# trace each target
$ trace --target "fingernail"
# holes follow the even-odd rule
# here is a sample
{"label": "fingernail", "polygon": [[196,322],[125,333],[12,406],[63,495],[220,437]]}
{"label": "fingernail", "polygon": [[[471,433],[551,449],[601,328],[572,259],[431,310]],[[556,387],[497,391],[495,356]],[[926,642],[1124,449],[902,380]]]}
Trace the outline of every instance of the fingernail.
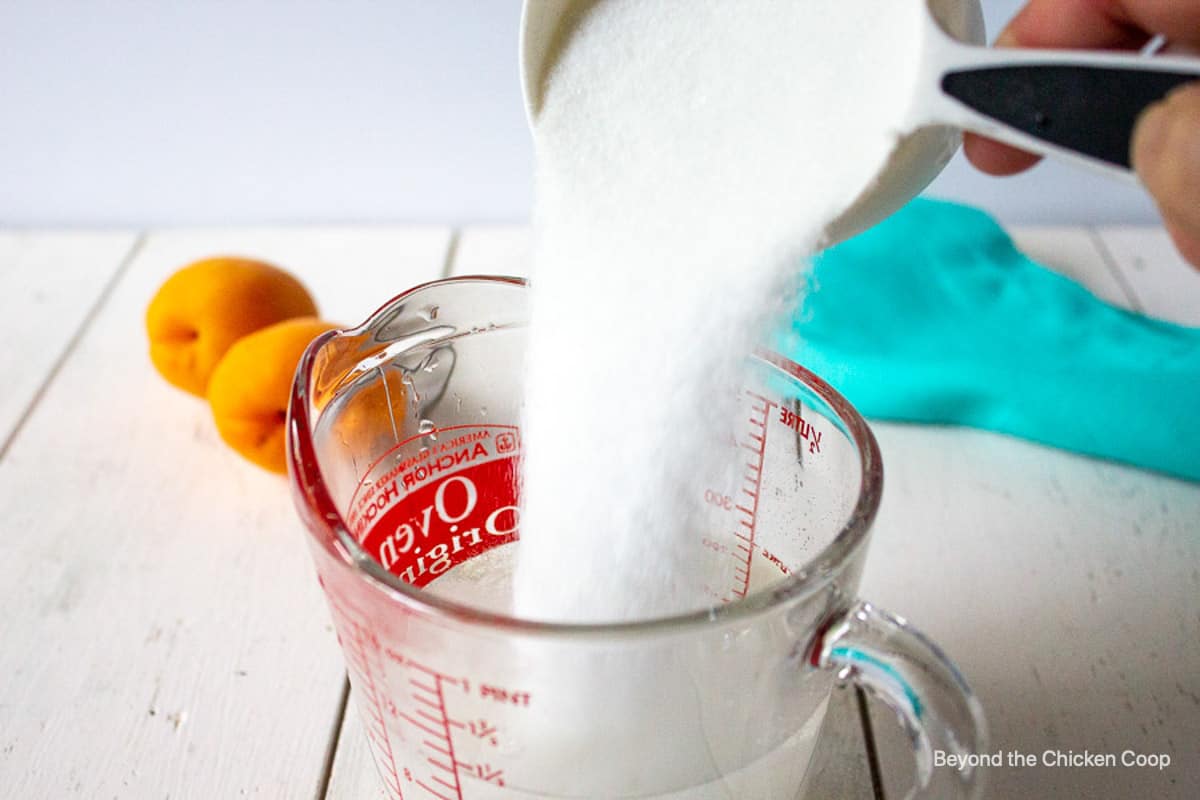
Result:
{"label": "fingernail", "polygon": [[1149,106],[1141,115],[1135,126],[1131,154],[1131,160],[1136,171],[1142,172],[1141,166],[1154,164],[1162,154],[1166,145],[1170,127],[1171,113],[1166,103],[1160,101]]}

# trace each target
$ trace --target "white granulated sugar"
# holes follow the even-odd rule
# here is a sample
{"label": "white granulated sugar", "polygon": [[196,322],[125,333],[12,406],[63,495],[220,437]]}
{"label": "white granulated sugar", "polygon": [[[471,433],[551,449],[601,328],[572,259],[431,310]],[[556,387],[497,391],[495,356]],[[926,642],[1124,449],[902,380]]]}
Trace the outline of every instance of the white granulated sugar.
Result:
{"label": "white granulated sugar", "polygon": [[695,519],[706,475],[714,474],[714,442],[729,440],[741,362],[794,293],[789,287],[826,227],[866,187],[889,155],[908,105],[916,68],[891,41],[916,38],[923,8],[918,2],[860,2],[861,14],[847,14],[842,0],[603,0],[584,16],[547,76],[540,111],[535,122],[537,243],[526,410],[523,520],[514,590],[515,611],[524,618],[564,621],[611,621],[659,616],[709,605]]}

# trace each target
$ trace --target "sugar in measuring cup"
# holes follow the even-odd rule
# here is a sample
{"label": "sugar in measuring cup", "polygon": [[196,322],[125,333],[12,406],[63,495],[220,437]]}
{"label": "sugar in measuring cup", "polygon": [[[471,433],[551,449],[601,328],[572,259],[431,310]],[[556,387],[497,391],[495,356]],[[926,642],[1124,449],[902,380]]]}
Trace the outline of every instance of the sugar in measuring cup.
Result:
{"label": "sugar in measuring cup", "polygon": [[[879,451],[868,426],[849,404],[818,377],[773,353],[748,354],[736,436],[719,444],[731,467],[692,500],[706,512],[692,542],[708,570],[707,600],[689,614],[610,624],[549,624],[517,618],[508,613],[514,550],[519,546],[522,364],[526,344],[527,290],[516,278],[468,277],[433,282],[399,295],[358,328],[322,335],[305,352],[294,384],[288,426],[290,479],[323,589],[328,599],[376,766],[390,798],[780,798],[801,796],[831,690],[840,679],[865,687],[893,708],[911,736],[920,796],[976,797],[982,780],[978,770],[933,769],[934,751],[963,755],[987,750],[980,706],[953,664],[919,632],[856,596],[883,479]],[[620,502],[597,487],[597,502]]]}
{"label": "sugar in measuring cup", "polygon": [[[1073,162],[1132,181],[1129,155],[1132,132],[1139,113],[1179,85],[1200,79],[1200,58],[1152,57],[1108,52],[998,49],[982,48],[985,38],[980,0],[794,0],[804,6],[811,28],[796,31],[795,62],[779,64],[779,72],[762,75],[763,82],[780,83],[780,71],[812,70],[811,80],[832,80],[855,71],[848,68],[870,59],[881,65],[869,89],[846,83],[845,108],[812,109],[813,115],[832,115],[843,125],[886,125],[894,140],[890,155],[862,185],[821,187],[831,197],[855,197],[826,227],[826,240],[836,242],[868,228],[906,203],[934,179],[957,149],[961,130],[973,131],[1032,152]],[[536,128],[548,75],[576,29],[596,7],[615,0],[524,0],[521,39],[521,69],[527,115]],[[903,25],[880,36],[854,36],[872,30],[882,5],[912,7]],[[885,96],[900,94],[907,98],[907,111],[890,118],[853,113],[854,105],[866,106]],[[620,53],[620,31],[613,31],[613,50]],[[680,7],[678,22],[684,23],[691,10]],[[836,152],[816,154],[821,158],[839,158]],[[814,156],[800,148],[797,158]],[[746,4],[747,14],[762,2]]]}

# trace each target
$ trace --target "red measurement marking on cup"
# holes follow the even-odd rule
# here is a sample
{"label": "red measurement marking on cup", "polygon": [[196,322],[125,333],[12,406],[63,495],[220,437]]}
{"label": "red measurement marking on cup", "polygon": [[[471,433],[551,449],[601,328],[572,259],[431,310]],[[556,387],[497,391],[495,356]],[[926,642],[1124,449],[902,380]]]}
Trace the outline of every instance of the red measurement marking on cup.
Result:
{"label": "red measurement marking on cup", "polygon": [[778,421],[785,426],[797,433],[801,438],[807,442],[809,454],[820,454],[822,433],[803,417],[801,413],[781,406]]}
{"label": "red measurement marking on cup", "polygon": [[330,605],[339,641],[342,646],[355,690],[360,700],[360,712],[363,716],[370,747],[374,750],[386,789],[393,800],[404,800],[400,785],[400,778],[387,729],[385,713],[394,712],[394,707],[383,695],[377,677],[382,675],[383,664],[372,664],[381,658],[381,648],[377,637],[363,621],[363,615],[330,590],[323,579],[319,579]]}
{"label": "red measurement marking on cup", "polygon": [[432,795],[443,800],[462,800],[462,790],[459,775],[460,762],[456,759],[450,719],[446,709],[444,685],[448,682],[457,686],[457,680],[425,668],[409,663],[420,672],[419,677],[409,678],[410,696],[414,703],[412,713],[400,712],[400,717],[415,727],[423,737],[422,744],[434,753],[425,759],[433,771],[428,776],[429,783],[422,779],[415,779],[416,785]]}
{"label": "red measurement marking on cup", "polygon": [[[464,800],[464,781],[475,780],[501,787],[506,785],[505,771],[485,755],[493,748],[500,748],[503,732],[494,720],[479,714],[480,705],[522,709],[532,706],[533,692],[441,672],[383,643],[365,622],[366,615],[335,594],[322,578],[321,583],[326,592],[368,736],[368,742],[380,768],[390,800],[406,800],[401,786],[407,784],[408,791],[443,800]],[[447,702],[456,697],[455,703],[473,701],[477,712],[459,717],[452,715]],[[422,760],[399,764],[389,731],[406,745],[408,754]]]}
{"label": "red measurement marking on cup", "polygon": [[398,713],[398,717],[414,728],[420,742],[427,754],[425,758],[426,772],[418,778],[406,769],[406,775],[418,787],[428,794],[441,800],[461,800],[463,796],[462,778],[468,777],[502,787],[506,786],[504,770],[482,759],[471,762],[463,760],[456,742],[462,739],[498,747],[500,731],[495,724],[482,717],[466,720],[453,718],[447,709],[447,688],[457,690],[464,695],[471,696],[475,688],[480,699],[500,700],[508,704],[527,707],[531,696],[529,692],[509,690],[487,684],[474,684],[468,679],[448,675],[389,651],[389,657],[402,661],[414,674],[408,679],[410,709]]}
{"label": "red measurement marking on cup", "polygon": [[734,573],[734,585],[727,600],[744,598],[749,591],[752,560],[755,548],[756,522],[762,483],[768,425],[772,410],[778,404],[756,393],[746,392],[755,402],[750,411],[748,422],[750,426],[746,440],[739,445],[749,452],[739,498],[734,508],[741,517],[734,535],[738,543],[731,554],[737,563]]}

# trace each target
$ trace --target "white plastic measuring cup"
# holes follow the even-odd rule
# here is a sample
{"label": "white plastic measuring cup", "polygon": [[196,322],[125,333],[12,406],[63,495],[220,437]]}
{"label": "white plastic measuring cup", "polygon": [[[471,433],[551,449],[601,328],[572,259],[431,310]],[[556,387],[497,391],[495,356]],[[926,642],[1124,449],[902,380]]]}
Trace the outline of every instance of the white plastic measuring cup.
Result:
{"label": "white plastic measuring cup", "polygon": [[[513,554],[520,527],[517,495],[527,291],[518,279],[454,278],[420,286],[392,300],[359,328],[321,335],[304,353],[293,389],[287,430],[292,487],[336,627],[376,765],[391,799],[654,798],[661,800],[770,800],[800,797],[831,689],[838,678],[866,687],[895,709],[911,736],[923,797],[977,797],[980,773],[932,765],[935,751],[962,756],[987,751],[980,706],[951,662],[919,632],[855,596],[883,481],[878,447],[864,420],[820,378],[768,352],[748,358],[737,436],[720,443],[732,468],[693,500],[708,513],[693,542],[710,566],[709,602],[689,614],[617,624],[544,624],[508,616]],[[596,502],[621,502],[597,485]],[[561,580],[576,579],[567,562]]]}
{"label": "white plastic measuring cup", "polygon": [[[907,119],[898,122],[902,133],[885,165],[866,186],[844,188],[859,192],[856,201],[825,229],[831,243],[866,229],[902,206],[932,181],[957,149],[961,130],[970,130],[1036,153],[1076,162],[1130,180],[1129,150],[1133,127],[1140,112],[1178,85],[1200,79],[1200,58],[1143,57],[1109,52],[987,49],[979,0],[890,0],[924,5],[928,11],[917,37],[898,36],[891,40],[919,68]],[[544,79],[580,19],[603,0],[525,0],[521,30],[521,71],[527,114],[532,122],[539,114]],[[866,0],[799,0],[820,9],[821,15],[842,14],[869,26],[871,4]],[[846,58],[854,57],[854,42],[846,42]]]}

